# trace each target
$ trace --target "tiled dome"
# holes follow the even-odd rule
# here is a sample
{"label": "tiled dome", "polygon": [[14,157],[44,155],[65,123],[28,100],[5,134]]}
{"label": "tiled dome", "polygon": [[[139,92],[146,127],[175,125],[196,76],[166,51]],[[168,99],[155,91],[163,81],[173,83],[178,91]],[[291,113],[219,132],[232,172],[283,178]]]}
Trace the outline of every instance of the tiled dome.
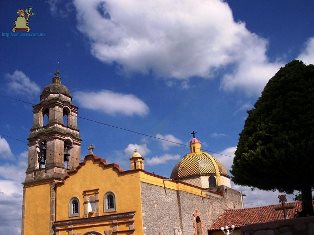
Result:
{"label": "tiled dome", "polygon": [[195,133],[193,131],[193,137],[190,143],[190,153],[186,154],[183,158],[174,168],[171,174],[171,179],[186,179],[200,176],[219,175],[228,177],[227,171],[223,165],[215,158],[208,153],[201,150],[201,142],[195,137]]}
{"label": "tiled dome", "polygon": [[198,176],[202,176],[214,174],[216,175],[218,169],[220,175],[227,176],[228,176],[227,171],[223,165],[216,159],[209,154],[205,152],[200,152],[198,153],[190,153],[184,156],[182,160],[175,166],[171,174],[171,178],[174,179],[181,179]]}

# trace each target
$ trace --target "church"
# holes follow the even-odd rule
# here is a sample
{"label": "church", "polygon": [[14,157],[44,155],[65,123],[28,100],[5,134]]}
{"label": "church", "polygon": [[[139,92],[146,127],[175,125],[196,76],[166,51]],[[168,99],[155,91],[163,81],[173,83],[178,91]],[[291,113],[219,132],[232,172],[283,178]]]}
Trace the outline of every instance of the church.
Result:
{"label": "church", "polygon": [[145,171],[145,158],[135,148],[132,156],[128,156],[130,163],[129,169],[124,170],[116,163],[109,163],[104,159],[94,154],[94,147],[90,144],[88,156],[81,157],[81,140],[77,121],[78,115],[78,108],[72,102],[72,98],[68,88],[61,83],[60,74],[57,70],[52,79],[52,83],[45,87],[40,96],[40,102],[33,106],[33,125],[30,130],[28,141],[28,161],[25,180],[23,184],[22,235],[164,235],[207,235],[211,226],[215,220],[227,210],[232,209],[239,209],[243,207],[241,193],[231,188],[230,178],[226,169],[218,160],[206,152],[202,151],[201,143],[194,134],[190,142],[190,151],[176,164],[169,178]]}

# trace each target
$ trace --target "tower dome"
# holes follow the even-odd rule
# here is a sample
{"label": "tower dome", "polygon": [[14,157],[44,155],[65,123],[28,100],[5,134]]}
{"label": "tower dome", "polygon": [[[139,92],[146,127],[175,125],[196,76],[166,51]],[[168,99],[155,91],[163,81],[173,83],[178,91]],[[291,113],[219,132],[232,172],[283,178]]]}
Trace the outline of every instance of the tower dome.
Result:
{"label": "tower dome", "polygon": [[224,185],[230,188],[230,180],[226,168],[214,157],[208,153],[201,150],[201,143],[194,135],[190,143],[190,152],[183,157],[181,161],[177,163],[173,169],[171,174],[171,178],[175,180],[181,180],[204,188],[215,187],[220,185]]}
{"label": "tower dome", "polygon": [[40,96],[40,100],[42,100],[48,97],[49,95],[54,94],[62,94],[66,96],[71,98],[70,92],[69,91],[67,87],[62,84],[61,83],[60,71],[56,71],[53,78],[52,79],[52,83],[46,86],[43,90]]}

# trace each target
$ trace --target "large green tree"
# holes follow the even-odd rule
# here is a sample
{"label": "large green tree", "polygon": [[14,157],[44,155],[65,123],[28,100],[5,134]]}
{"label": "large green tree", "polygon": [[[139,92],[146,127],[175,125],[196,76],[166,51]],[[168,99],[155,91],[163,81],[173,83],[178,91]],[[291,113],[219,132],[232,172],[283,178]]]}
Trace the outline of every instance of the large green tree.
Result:
{"label": "large green tree", "polygon": [[301,191],[302,197],[302,215],[313,215],[312,195],[312,188],[314,185],[314,65],[307,66],[300,61],[294,60],[278,71],[269,81],[265,87],[260,98],[257,101],[253,109],[250,110],[243,129],[240,136],[232,168],[233,181],[238,184],[259,188],[259,189],[270,190],[278,189],[280,191],[291,192],[295,190]]}

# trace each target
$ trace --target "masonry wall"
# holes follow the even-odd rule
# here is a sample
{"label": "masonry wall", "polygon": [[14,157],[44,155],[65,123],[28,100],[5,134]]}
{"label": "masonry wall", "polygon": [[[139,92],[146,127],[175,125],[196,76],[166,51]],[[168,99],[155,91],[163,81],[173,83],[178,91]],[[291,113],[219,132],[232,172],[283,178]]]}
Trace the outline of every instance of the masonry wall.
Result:
{"label": "masonry wall", "polygon": [[188,193],[180,191],[179,193],[180,197],[180,203],[182,214],[183,234],[189,235],[194,233],[195,220],[196,216],[199,216],[202,222],[203,229],[205,234],[207,234],[207,230],[216,219],[227,209],[241,208],[242,205],[241,200],[241,194],[233,189],[222,186],[219,188],[221,195],[216,194],[208,192],[206,197],[202,197],[198,196]]}
{"label": "masonry wall", "polygon": [[286,220],[276,221],[268,223],[260,224],[249,225],[242,228],[242,234],[245,235],[313,235],[314,233],[314,217],[312,216],[313,217],[298,218]]}
{"label": "masonry wall", "polygon": [[241,208],[241,197],[240,193],[229,188],[223,187],[219,188],[221,194],[205,191],[203,196],[195,195],[195,194],[179,190],[172,189],[142,182],[141,185],[142,211],[143,218],[144,234],[149,235],[167,235],[176,234],[176,230],[181,230],[183,235],[190,235],[194,234],[196,224],[195,220],[198,215],[200,217],[203,229],[203,235],[207,234],[207,230],[213,222],[217,219],[219,215],[223,213],[225,209]]}
{"label": "masonry wall", "polygon": [[170,235],[174,234],[174,230],[180,228],[180,214],[178,205],[177,201],[177,191],[166,188],[145,183],[141,183],[142,212],[143,220],[143,227],[144,235]]}

